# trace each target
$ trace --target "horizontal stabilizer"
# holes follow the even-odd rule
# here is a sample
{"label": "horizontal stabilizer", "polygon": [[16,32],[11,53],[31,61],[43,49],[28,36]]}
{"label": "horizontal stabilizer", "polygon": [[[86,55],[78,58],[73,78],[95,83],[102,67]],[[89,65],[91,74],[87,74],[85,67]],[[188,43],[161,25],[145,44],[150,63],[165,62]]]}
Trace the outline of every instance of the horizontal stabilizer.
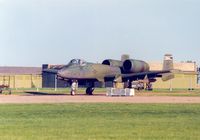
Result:
{"label": "horizontal stabilizer", "polygon": [[175,78],[174,73],[164,73],[166,74],[162,74],[162,79],[163,81],[167,81],[174,78],[174,76]]}

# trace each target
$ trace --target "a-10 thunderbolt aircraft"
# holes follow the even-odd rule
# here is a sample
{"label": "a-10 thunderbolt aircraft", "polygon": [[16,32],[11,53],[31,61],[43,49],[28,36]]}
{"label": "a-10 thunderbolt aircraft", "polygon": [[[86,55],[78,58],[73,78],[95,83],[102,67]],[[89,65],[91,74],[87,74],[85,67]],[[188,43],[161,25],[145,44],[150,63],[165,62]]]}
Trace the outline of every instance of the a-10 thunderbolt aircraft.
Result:
{"label": "a-10 thunderbolt aircraft", "polygon": [[[172,55],[168,54],[167,53],[164,57],[163,66],[163,70],[157,71],[150,71],[150,69],[149,64],[143,61],[139,60],[131,59],[127,59],[123,61],[118,60],[108,59],[103,61],[102,64],[85,62],[84,60],[78,59],[74,59],[69,62],[69,64],[65,65],[59,70],[56,71],[57,77],[60,79],[65,80],[71,83],[71,95],[75,95],[78,83],[78,82],[82,82],[84,81],[86,82],[88,86],[86,90],[86,94],[91,95],[93,94],[95,82],[99,82],[104,83],[109,81],[116,82],[122,82],[126,83],[127,87],[125,88],[130,88],[132,87],[132,83],[141,83],[146,84],[146,87],[150,87],[151,83],[156,81],[156,77],[161,77],[163,81],[166,81],[171,79],[174,78],[173,69],[173,59]],[[49,69],[45,69],[47,70],[42,70],[45,72],[56,72]]]}

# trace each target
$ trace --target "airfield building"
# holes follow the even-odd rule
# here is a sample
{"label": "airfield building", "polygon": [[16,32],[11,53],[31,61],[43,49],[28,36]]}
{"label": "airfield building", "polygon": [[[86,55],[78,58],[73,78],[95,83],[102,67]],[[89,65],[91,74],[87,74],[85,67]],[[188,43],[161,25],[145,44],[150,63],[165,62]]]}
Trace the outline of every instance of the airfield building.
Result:
{"label": "airfield building", "polygon": [[[42,87],[45,88],[56,88],[54,87],[62,88],[70,86],[68,82],[58,79],[57,78],[56,74],[52,73],[42,72]],[[45,69],[53,69],[58,70],[62,68],[64,66],[62,65],[57,65],[43,64],[42,67],[43,71]]]}
{"label": "airfield building", "polygon": [[[175,78],[168,81],[163,82],[160,78],[157,78],[157,80],[154,84],[153,82],[153,88],[162,89],[193,89],[198,88],[198,75],[197,66],[195,62],[178,62],[174,63],[174,69],[181,70],[181,72],[177,73],[175,73]],[[151,62],[149,63],[150,67],[150,70],[162,70],[162,63],[160,62]]]}
{"label": "airfield building", "polygon": [[42,79],[41,75],[42,71],[41,68],[37,67],[0,67],[0,85],[9,85],[10,88],[41,88],[42,86]]}

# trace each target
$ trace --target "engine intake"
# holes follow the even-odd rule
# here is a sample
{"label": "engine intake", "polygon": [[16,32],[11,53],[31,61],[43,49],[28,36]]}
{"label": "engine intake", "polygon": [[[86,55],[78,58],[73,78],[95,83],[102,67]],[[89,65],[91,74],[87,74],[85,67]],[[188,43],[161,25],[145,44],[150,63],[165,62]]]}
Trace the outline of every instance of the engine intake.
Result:
{"label": "engine intake", "polygon": [[145,62],[140,60],[128,59],[129,60],[125,60],[123,64],[123,68],[124,72],[128,73],[132,73],[145,72],[149,71],[149,65]]}
{"label": "engine intake", "polygon": [[106,65],[119,67],[123,67],[123,62],[118,60],[108,59],[105,60],[101,63],[105,65]]}

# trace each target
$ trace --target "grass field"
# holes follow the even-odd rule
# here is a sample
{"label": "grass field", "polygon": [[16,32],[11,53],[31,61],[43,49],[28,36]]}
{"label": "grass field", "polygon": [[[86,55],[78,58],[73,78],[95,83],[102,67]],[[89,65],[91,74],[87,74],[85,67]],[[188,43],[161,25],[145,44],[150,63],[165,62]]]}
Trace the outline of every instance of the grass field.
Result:
{"label": "grass field", "polygon": [[113,140],[152,140],[158,140],[162,139],[167,140],[196,140],[200,139],[200,104],[127,104],[48,104],[41,104],[37,105],[0,105],[0,139],[3,140]]}

